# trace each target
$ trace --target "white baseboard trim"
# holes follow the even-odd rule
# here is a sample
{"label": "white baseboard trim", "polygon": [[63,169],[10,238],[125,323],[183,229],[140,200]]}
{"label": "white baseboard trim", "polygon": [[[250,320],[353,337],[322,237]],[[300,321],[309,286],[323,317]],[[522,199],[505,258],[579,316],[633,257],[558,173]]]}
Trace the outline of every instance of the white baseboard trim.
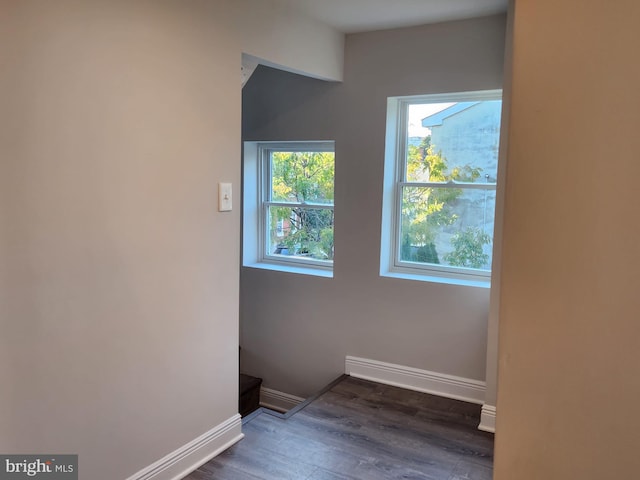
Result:
{"label": "white baseboard trim", "polygon": [[305,399],[297,396],[271,389],[262,387],[260,391],[260,406],[283,413],[284,413],[302,403]]}
{"label": "white baseboard trim", "polygon": [[207,432],[131,476],[126,480],[179,480],[193,471],[243,438],[241,419],[240,415],[236,414]]}
{"label": "white baseboard trim", "polygon": [[496,417],[496,407],[488,404],[484,404],[482,408],[481,417],[481,421],[478,429],[484,431],[488,432],[495,433]]}
{"label": "white baseboard trim", "polygon": [[354,377],[373,381],[402,388],[483,405],[486,387],[485,382],[409,367],[356,357],[346,356],[345,373]]}

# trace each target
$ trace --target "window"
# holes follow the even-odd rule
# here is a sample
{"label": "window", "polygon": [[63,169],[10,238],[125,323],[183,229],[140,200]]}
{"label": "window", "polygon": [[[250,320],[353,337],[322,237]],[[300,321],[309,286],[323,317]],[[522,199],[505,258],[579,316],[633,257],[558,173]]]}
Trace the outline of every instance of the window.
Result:
{"label": "window", "polygon": [[387,145],[386,149],[381,274],[406,274],[485,283],[489,283],[491,267],[497,180],[501,109],[501,91],[489,91],[416,97],[396,97],[388,99]]}
{"label": "window", "polygon": [[[245,204],[250,205],[246,193],[254,191],[249,184],[256,182],[255,197],[258,207],[254,215],[245,208],[245,264],[267,264],[280,269],[298,268],[331,271],[333,262],[334,250],[334,180],[335,158],[333,142],[293,142],[281,143],[269,142],[245,144]],[[255,230],[250,224],[251,220],[255,222]],[[252,162],[255,174],[252,176]],[[256,158],[253,163],[249,157]]]}

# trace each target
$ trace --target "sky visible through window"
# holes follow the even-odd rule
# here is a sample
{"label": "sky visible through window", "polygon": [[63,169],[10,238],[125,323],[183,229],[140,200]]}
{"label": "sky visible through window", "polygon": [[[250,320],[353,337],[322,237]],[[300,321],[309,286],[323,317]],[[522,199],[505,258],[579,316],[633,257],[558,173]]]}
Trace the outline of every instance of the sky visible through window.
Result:
{"label": "sky visible through window", "polygon": [[409,106],[408,119],[408,137],[424,137],[430,134],[430,129],[422,127],[422,119],[445,109],[455,104],[453,103],[437,103],[433,104],[413,104]]}

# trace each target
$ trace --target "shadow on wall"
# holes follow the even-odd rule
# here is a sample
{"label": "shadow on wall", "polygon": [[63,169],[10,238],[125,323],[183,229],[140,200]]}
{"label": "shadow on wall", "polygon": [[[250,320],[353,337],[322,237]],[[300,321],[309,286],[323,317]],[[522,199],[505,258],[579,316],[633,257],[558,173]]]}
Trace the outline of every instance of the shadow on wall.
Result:
{"label": "shadow on wall", "polygon": [[[254,73],[243,88],[242,101],[242,132],[252,132],[254,138],[243,138],[244,141],[251,140],[263,140],[267,137],[259,138],[261,132],[268,127],[268,131],[272,132],[280,117],[285,113],[295,109],[302,109],[304,105],[312,100],[316,102],[324,97],[330,99],[334,90],[340,87],[341,83],[320,80],[293,74],[283,75],[281,71],[259,64]],[[282,136],[277,140],[312,140],[309,138],[295,138],[285,137],[286,125],[282,125]],[[270,95],[264,95],[266,84],[269,88]],[[254,88],[259,83],[261,88]],[[247,110],[250,105],[251,115]],[[324,138],[313,140],[329,140]],[[331,120],[327,116],[327,121]]]}

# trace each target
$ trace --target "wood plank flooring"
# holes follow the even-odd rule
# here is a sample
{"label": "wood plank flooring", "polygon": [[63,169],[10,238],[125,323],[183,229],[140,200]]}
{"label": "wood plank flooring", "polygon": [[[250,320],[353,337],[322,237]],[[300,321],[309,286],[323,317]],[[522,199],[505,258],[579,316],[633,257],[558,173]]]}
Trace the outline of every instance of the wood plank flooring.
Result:
{"label": "wood plank flooring", "polygon": [[492,480],[493,435],[478,430],[480,406],[388,386],[348,377],[344,379],[296,414],[285,420],[262,412],[252,417],[243,425],[244,439],[185,478],[191,480],[380,480],[398,479],[421,480]]}

